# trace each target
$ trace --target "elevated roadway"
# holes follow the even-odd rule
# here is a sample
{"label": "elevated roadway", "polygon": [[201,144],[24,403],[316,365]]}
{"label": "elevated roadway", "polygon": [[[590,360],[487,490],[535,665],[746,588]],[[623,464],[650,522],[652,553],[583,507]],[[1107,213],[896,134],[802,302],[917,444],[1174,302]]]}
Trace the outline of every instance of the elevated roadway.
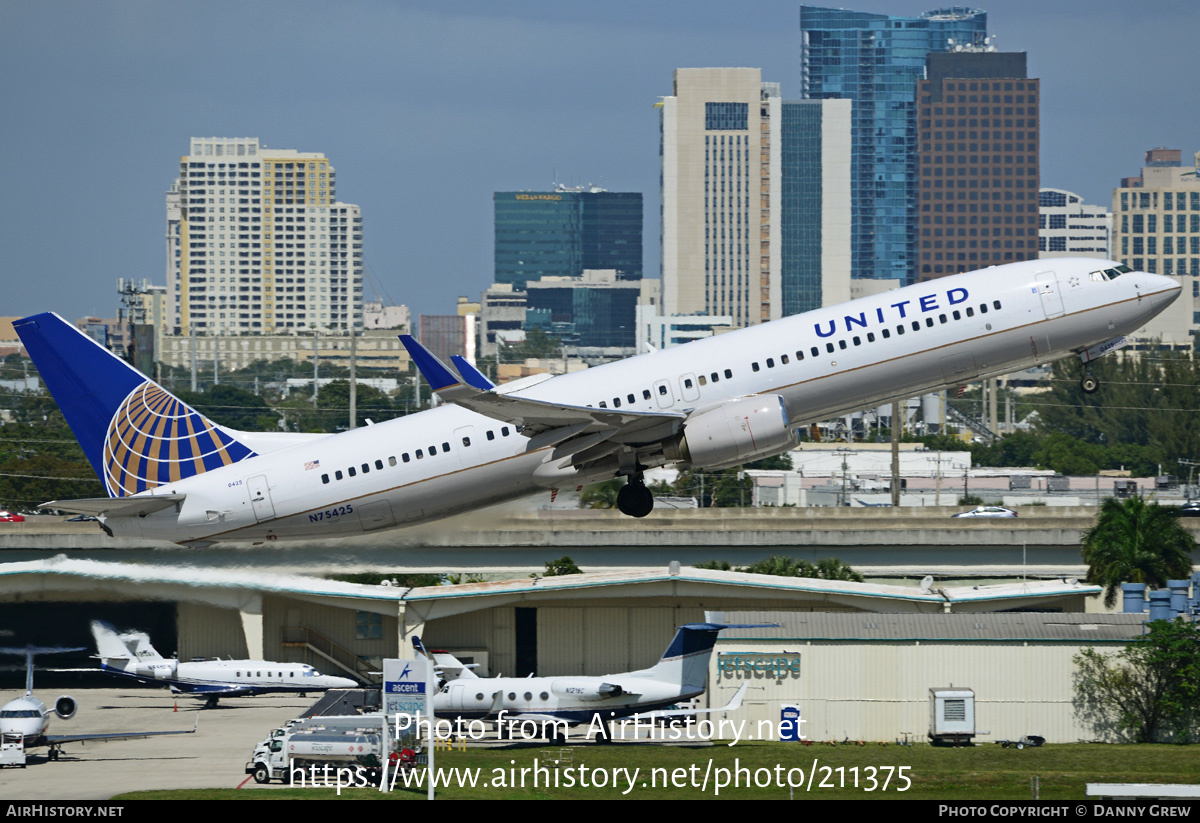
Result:
{"label": "elevated roadway", "polygon": [[[1010,577],[1081,576],[1084,571],[1079,550],[1080,534],[1094,522],[1095,507],[1024,507],[1016,519],[952,518],[961,507],[919,508],[792,508],[665,510],[636,521],[611,510],[489,510],[413,528],[351,539],[197,549],[108,538],[94,522],[66,523],[61,518],[35,517],[24,523],[0,523],[0,561],[45,558],[48,553],[108,560],[319,573],[377,570],[389,571],[516,572],[541,571],[545,562],[568,554],[585,569],[664,566],[674,559],[686,565],[715,559],[742,566],[778,553],[812,561],[832,555],[872,576],[924,576]],[[1200,521],[1183,520],[1187,526],[1200,535]]]}

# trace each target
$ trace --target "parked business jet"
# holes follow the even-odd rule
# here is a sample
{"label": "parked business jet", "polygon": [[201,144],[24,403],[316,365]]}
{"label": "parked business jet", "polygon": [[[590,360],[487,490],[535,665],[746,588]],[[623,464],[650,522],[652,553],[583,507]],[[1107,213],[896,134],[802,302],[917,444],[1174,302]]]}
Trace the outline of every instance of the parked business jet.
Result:
{"label": "parked business jet", "polygon": [[[222,541],[266,541],[351,535],[434,519],[537,492],[626,477],[617,505],[625,515],[646,516],[654,505],[642,473],[669,463],[716,470],[783,452],[797,445],[796,425],[1077,355],[1087,362],[1112,350],[1177,298],[1182,286],[1173,279],[1094,259],[1031,260],[942,278],[567,375],[541,376],[496,387],[460,357],[453,372],[406,335],[404,341],[445,406],[330,436],[240,432],[209,421],[52,313],[26,317],[13,324],[110,496],[106,498],[53,501],[44,507],[98,516],[110,536],[167,540],[198,547]],[[1088,373],[1083,390],[1096,391],[1098,382]]]}
{"label": "parked business jet", "polygon": [[745,624],[695,623],[681,626],[659,661],[651,669],[603,676],[519,677],[480,678],[446,652],[427,653],[418,637],[412,638],[415,650],[433,661],[435,668],[444,676],[453,671],[434,697],[434,716],[503,721],[508,719],[558,723],[558,737],[564,737],[567,724],[592,724],[603,738],[602,724],[610,720],[637,716],[643,719],[734,711],[740,708],[747,684],[737,691],[728,705],[714,709],[675,710],[670,707],[704,693],[709,660],[719,632],[724,629],[774,627],[779,624]]}
{"label": "parked business jet", "polygon": [[133,631],[119,634],[111,625],[93,620],[91,626],[103,672],[145,683],[167,686],[174,692],[205,698],[207,708],[214,708],[221,697],[251,696],[279,692],[296,693],[319,692],[335,688],[354,688],[359,685],[356,681],[343,677],[324,675],[310,665],[259,660],[209,660],[186,662],[162,657],[152,646],[146,633]]}
{"label": "parked business jet", "polygon": [[[8,702],[0,708],[0,739],[7,745],[11,741],[20,741],[24,749],[48,747],[48,759],[58,760],[63,744],[75,742],[106,742],[155,736],[194,733],[196,728],[190,730],[61,735],[51,735],[47,733],[53,715],[68,721],[77,713],[78,702],[69,695],[59,696],[51,710],[33,694],[33,661],[35,655],[79,651],[84,650],[79,648],[45,647],[28,646],[24,648],[0,648],[0,654],[26,656],[26,689],[24,695]],[[23,751],[16,762],[24,764]]]}

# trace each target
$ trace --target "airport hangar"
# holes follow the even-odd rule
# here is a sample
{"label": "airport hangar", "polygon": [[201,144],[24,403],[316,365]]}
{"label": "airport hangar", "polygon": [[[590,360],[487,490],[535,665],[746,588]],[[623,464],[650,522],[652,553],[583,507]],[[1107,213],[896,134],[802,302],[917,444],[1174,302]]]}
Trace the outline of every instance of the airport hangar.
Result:
{"label": "airport hangar", "polygon": [[[724,631],[711,661],[707,705],[723,706],[743,679],[751,680],[745,703],[734,719],[777,720],[782,703],[800,705],[811,738],[893,739],[907,732],[922,735],[927,723],[929,687],[953,685],[977,690],[981,727],[1017,736],[1036,733],[1058,742],[1095,736],[1076,725],[1070,703],[1071,659],[1083,646],[1124,643],[1141,633],[1141,616],[1086,614],[1087,602],[1102,589],[1067,580],[937,588],[791,578],[680,567],[414,588],[354,584],[304,576],[75,560],[61,556],[46,560],[0,564],[0,629],[9,628],[5,642],[92,646],[88,622],[103,618],[123,629],[145,629],[161,653],[186,659],[216,657],[306,662],[329,674],[348,674],[368,682],[386,657],[410,656],[412,636],[478,664],[480,674],[596,675],[647,668],[659,659],[679,624],[704,621],[707,612],[724,612],[728,622],[778,622],[782,628]],[[731,660],[787,659],[786,668],[731,667]]]}

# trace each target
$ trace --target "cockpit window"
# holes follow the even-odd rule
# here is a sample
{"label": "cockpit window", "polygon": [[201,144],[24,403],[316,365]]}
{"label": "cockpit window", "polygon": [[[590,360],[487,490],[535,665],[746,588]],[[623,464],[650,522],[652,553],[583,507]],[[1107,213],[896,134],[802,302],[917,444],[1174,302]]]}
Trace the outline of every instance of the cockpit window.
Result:
{"label": "cockpit window", "polygon": [[1134,270],[1123,264],[1114,268],[1106,269],[1105,268],[1104,273],[1110,280],[1115,279],[1124,273],[1128,273]]}

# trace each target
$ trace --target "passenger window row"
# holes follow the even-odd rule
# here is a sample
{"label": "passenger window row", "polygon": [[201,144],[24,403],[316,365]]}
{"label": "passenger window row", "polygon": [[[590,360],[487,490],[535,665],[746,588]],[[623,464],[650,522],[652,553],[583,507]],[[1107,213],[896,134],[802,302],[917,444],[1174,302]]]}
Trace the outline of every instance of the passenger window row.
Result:
{"label": "passenger window row", "polygon": [[[358,467],[352,466],[347,468],[344,475],[342,470],[334,471],[332,479],[341,481],[345,476],[356,477],[360,471],[365,475],[371,471],[372,463],[363,463]],[[415,457],[418,461],[425,458],[425,449],[417,449],[411,454],[406,452],[401,454],[399,462],[408,463]],[[439,453],[438,446],[435,444],[428,447],[428,453],[431,457]],[[509,425],[500,428],[500,435],[507,438],[511,432]],[[398,463],[396,456],[388,456],[387,461],[389,467],[395,467]],[[374,460],[374,470],[381,470],[385,467],[382,459]],[[447,453],[451,450],[449,442],[442,442],[441,447],[441,453]],[[461,438],[463,447],[471,447],[470,437],[466,436]],[[492,430],[488,430],[485,435],[489,441],[495,439],[497,434]],[[330,474],[321,474],[322,484],[327,484],[331,482]]]}
{"label": "passenger window row", "polygon": [[[854,335],[849,338],[825,343],[826,353],[834,353],[839,350],[846,350],[852,345],[856,347],[879,340],[890,340],[893,334],[892,329],[884,327],[877,333],[871,330],[863,335]],[[954,309],[950,312],[924,318],[924,326],[929,329],[937,325],[976,316],[976,308],[968,306],[963,309]],[[629,393],[623,398],[618,396],[611,399],[598,401],[598,407],[608,409],[610,401],[614,410],[638,402],[635,393]],[[700,374],[696,379],[700,387],[720,382],[723,376],[727,380],[733,377],[732,369],[725,369],[721,372],[715,371],[708,375]],[[909,324],[914,332],[922,328],[922,321],[916,319],[895,326],[895,335],[902,336],[907,333]],[[761,372],[764,363],[767,369],[774,369],[777,364],[775,357],[768,357],[762,363],[755,361],[750,364],[752,372]],[[1001,308],[1001,301],[993,300],[990,309],[987,303],[978,304],[978,313],[982,315]],[[778,365],[784,366],[792,363],[792,355],[782,354],[778,359]],[[793,355],[797,364],[807,358],[804,349],[797,349]],[[659,396],[666,396],[669,391],[664,381],[656,385]],[[807,356],[818,357],[821,353],[820,346],[810,346]],[[692,377],[682,377],[683,388],[693,389]],[[651,389],[642,389],[642,400],[647,401],[653,399]],[[488,431],[488,438],[492,440],[492,432]]]}
{"label": "passenger window row", "polygon": [[[635,393],[628,393],[623,401],[621,397],[614,397],[611,401],[613,408],[622,408],[623,402],[631,406],[637,402]],[[709,378],[702,374],[698,378],[699,385],[704,386],[710,381],[715,384],[721,380],[721,373],[714,371]],[[664,381],[656,385],[659,396],[666,396],[669,391]],[[642,389],[642,399],[649,402],[653,396],[650,389]],[[724,379],[731,379],[733,374],[731,369],[723,369]],[[608,400],[601,400],[597,404],[599,408],[609,408]],[[689,389],[693,386],[691,378],[684,378],[684,386]],[[593,404],[587,404],[587,408],[592,408]]]}

